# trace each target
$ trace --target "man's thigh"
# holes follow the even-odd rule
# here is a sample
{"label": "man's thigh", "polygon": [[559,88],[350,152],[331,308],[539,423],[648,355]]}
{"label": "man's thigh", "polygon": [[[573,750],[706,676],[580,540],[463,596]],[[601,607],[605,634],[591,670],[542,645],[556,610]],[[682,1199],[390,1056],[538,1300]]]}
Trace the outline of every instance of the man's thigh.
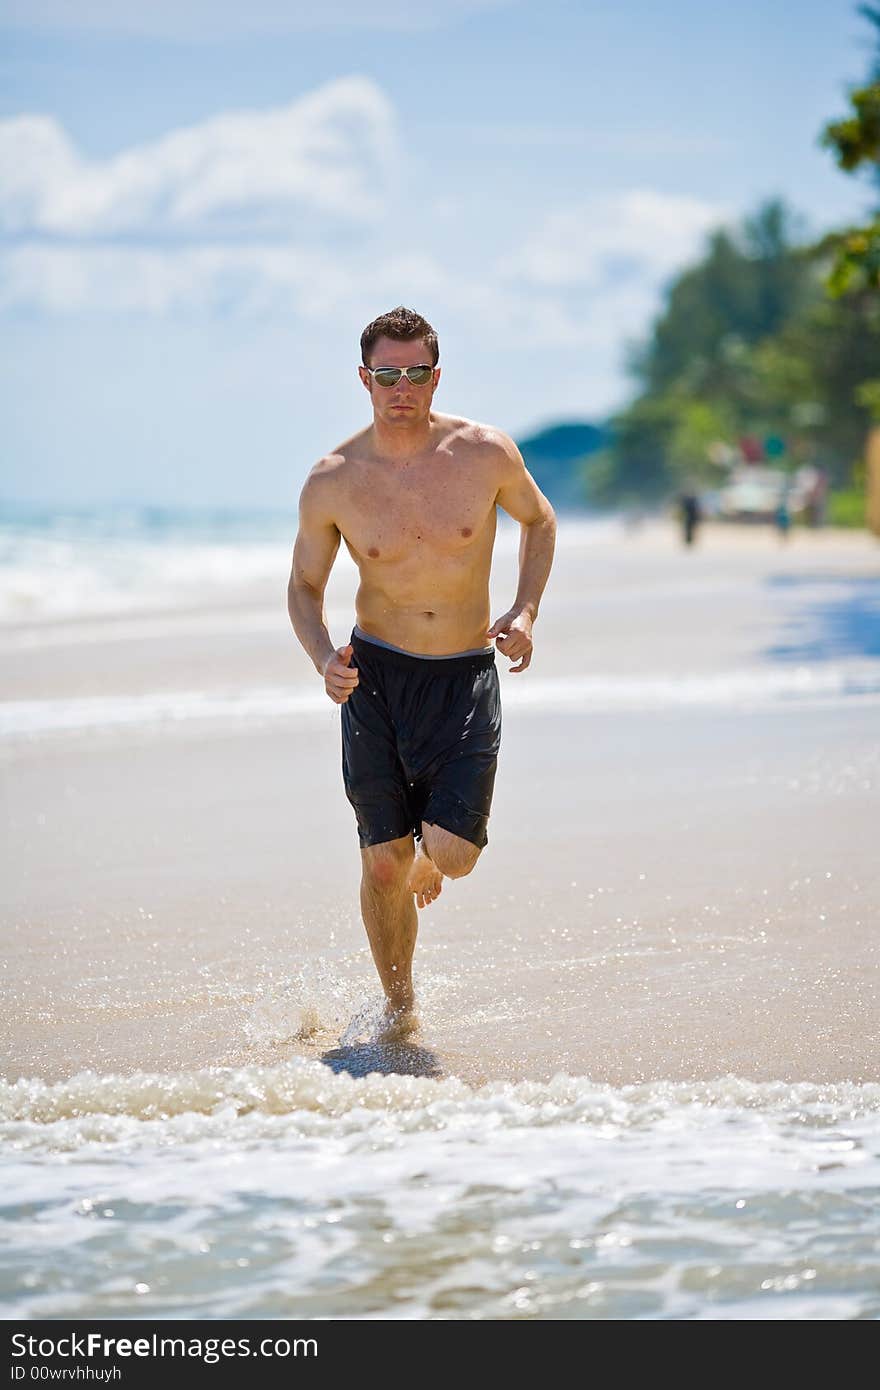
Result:
{"label": "man's thigh", "polygon": [[422,824],[422,838],[427,853],[441,872],[450,877],[458,877],[469,873],[476,863],[482,851],[478,845],[440,826],[425,820]]}
{"label": "man's thigh", "polygon": [[488,821],[492,803],[498,755],[487,753],[468,758],[460,758],[443,765],[434,776],[422,815],[422,822],[436,826],[460,840],[482,849],[488,842]]}
{"label": "man's thigh", "polygon": [[457,736],[451,739],[447,730],[444,737],[445,749],[432,768],[428,782],[429,792],[422,811],[422,821],[439,827],[481,850],[488,842],[487,826],[492,803],[501,739],[501,710],[498,673],[494,666],[478,672],[463,690],[463,699],[457,710]]}
{"label": "man's thigh", "polygon": [[342,768],[345,793],[355,812],[361,850],[410,836],[417,821],[413,811],[412,798],[398,754],[394,724],[380,692],[363,679],[341,706]]}

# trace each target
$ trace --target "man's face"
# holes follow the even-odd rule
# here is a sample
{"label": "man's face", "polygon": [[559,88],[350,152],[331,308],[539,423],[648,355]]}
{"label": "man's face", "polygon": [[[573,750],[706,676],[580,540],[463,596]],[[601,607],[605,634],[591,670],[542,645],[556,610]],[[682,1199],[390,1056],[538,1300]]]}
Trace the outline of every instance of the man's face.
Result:
{"label": "man's face", "polygon": [[[359,374],[372,399],[375,418],[391,426],[410,426],[428,420],[434,392],[440,378],[440,367],[434,368],[431,381],[422,386],[414,385],[402,374],[396,385],[389,388],[380,386],[363,366],[359,366]],[[431,364],[431,354],[422,339],[401,342],[380,336],[370,354],[370,367],[404,367]]]}

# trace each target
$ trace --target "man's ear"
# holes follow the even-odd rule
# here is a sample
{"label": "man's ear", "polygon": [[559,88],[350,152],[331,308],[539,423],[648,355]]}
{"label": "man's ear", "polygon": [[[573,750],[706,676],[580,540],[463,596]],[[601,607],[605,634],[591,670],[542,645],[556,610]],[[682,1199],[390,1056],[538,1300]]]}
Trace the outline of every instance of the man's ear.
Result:
{"label": "man's ear", "polygon": [[364,386],[368,391],[368,393],[372,394],[372,379],[366,371],[364,367],[359,365],[358,368],[358,374]]}

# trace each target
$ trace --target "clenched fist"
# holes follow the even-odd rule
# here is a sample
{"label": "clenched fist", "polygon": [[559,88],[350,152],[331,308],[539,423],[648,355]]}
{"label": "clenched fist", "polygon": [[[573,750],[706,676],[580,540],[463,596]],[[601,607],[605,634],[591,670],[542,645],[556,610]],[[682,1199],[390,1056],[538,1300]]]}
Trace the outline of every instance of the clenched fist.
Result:
{"label": "clenched fist", "polygon": [[326,692],[333,701],[339,704],[345,703],[358,683],[358,668],[349,665],[353,652],[353,647],[351,643],[334,651],[324,664],[323,672]]}

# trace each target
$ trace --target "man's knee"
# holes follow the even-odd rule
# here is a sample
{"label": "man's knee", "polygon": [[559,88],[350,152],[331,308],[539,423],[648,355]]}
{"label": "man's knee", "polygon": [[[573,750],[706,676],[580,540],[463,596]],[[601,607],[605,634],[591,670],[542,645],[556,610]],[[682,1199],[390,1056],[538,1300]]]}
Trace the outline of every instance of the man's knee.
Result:
{"label": "man's knee", "polygon": [[428,823],[423,823],[423,836],[426,850],[437,867],[446,877],[453,878],[463,877],[472,871],[481,853],[480,847],[441,827]]}
{"label": "man's knee", "polygon": [[414,857],[414,849],[412,835],[402,838],[362,848],[362,866],[364,882],[373,889],[381,891],[391,891],[399,888],[406,879]]}

